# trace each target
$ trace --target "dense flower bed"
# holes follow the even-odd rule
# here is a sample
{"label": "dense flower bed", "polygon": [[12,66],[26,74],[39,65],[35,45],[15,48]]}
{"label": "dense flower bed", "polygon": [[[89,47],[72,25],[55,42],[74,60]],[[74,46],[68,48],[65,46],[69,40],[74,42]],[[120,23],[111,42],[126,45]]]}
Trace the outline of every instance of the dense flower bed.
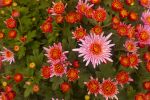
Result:
{"label": "dense flower bed", "polygon": [[63,100],[107,100],[111,99],[122,100],[150,100],[150,47],[149,49],[150,41],[150,0],[31,0],[0,0],[0,100],[27,100]]}

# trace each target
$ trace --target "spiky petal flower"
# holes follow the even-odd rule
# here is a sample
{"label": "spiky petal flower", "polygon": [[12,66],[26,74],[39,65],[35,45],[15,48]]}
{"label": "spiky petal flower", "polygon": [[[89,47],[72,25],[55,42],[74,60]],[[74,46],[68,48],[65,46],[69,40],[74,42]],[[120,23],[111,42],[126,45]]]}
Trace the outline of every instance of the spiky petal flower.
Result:
{"label": "spiky petal flower", "polygon": [[14,53],[8,49],[4,47],[3,48],[4,50],[0,52],[2,55],[3,60],[1,61],[6,61],[10,63],[11,64],[13,62],[15,62],[14,55]]}
{"label": "spiky petal flower", "polygon": [[67,5],[68,4],[64,5],[61,1],[59,2],[55,2],[57,3],[51,2],[53,3],[53,7],[51,9],[52,15],[55,15],[64,13],[65,9]]}
{"label": "spiky petal flower", "polygon": [[69,80],[70,81],[74,81],[78,79],[79,77],[79,71],[77,69],[73,68],[69,69],[67,72],[67,76]]}
{"label": "spiky petal flower", "polygon": [[94,94],[96,97],[98,93],[99,95],[100,85],[100,84],[97,77],[95,80],[93,77],[90,77],[91,81],[90,79],[89,82],[84,82],[84,83],[87,87],[88,92],[89,90],[88,94]]}
{"label": "spiky petal flower", "polygon": [[53,63],[64,62],[67,58],[65,54],[69,52],[67,51],[63,52],[62,50],[62,46],[61,43],[55,44],[54,42],[53,46],[49,46],[49,48],[44,47],[44,49],[46,52],[45,56],[47,56],[48,60],[49,63]]}
{"label": "spiky petal flower", "polygon": [[115,98],[117,100],[118,100],[118,97],[116,95],[119,93],[117,85],[117,82],[113,82],[110,78],[105,80],[103,78],[103,82],[101,83],[100,92],[106,99],[107,100],[110,98],[112,99]]}
{"label": "spiky petal flower", "polygon": [[83,0],[79,0],[77,5],[76,8],[78,13],[79,11],[79,13],[84,15],[85,14],[87,9],[90,9],[93,5],[92,3],[91,5],[87,3],[88,1],[89,0],[85,0],[85,3]]}
{"label": "spiky petal flower", "polygon": [[137,42],[136,42],[132,40],[126,40],[125,44],[124,45],[124,46],[126,50],[126,51],[131,52],[136,52],[138,48],[137,46]]}
{"label": "spiky petal flower", "polygon": [[51,66],[52,68],[53,75],[61,77],[66,73],[67,69],[67,66],[66,68],[65,64],[58,62],[60,63],[56,63]]}
{"label": "spiky petal flower", "polygon": [[128,84],[128,83],[133,81],[134,80],[130,77],[128,72],[124,71],[120,71],[116,76],[116,79],[119,85],[120,84],[122,88],[124,84]]}
{"label": "spiky petal flower", "polygon": [[79,28],[78,26],[74,32],[72,32],[73,36],[73,38],[77,39],[78,40],[83,39],[87,34],[85,29],[81,26]]}
{"label": "spiky petal flower", "polygon": [[144,12],[143,11],[141,19],[142,21],[145,25],[149,25],[150,27],[150,10],[148,10]]}
{"label": "spiky petal flower", "polygon": [[150,8],[150,0],[139,0],[140,2],[140,3],[143,7]]}
{"label": "spiky petal flower", "polygon": [[130,54],[128,54],[129,62],[130,60],[130,65],[128,65],[132,68],[138,69],[138,67],[137,67],[141,61],[138,56],[140,56],[138,54],[134,53]]}
{"label": "spiky petal flower", "polygon": [[44,79],[47,79],[53,77],[52,67],[47,66],[43,66],[41,69],[41,74]]}
{"label": "spiky petal flower", "polygon": [[96,21],[101,22],[105,21],[106,19],[107,14],[105,9],[101,7],[99,7],[94,11],[93,16],[93,17]]}
{"label": "spiky petal flower", "polygon": [[115,45],[114,44],[110,44],[111,40],[108,40],[112,34],[111,32],[108,36],[104,36],[103,34],[105,33],[103,33],[100,35],[96,35],[91,33],[90,35],[85,36],[85,39],[81,39],[81,44],[79,44],[80,46],[80,48],[73,49],[73,51],[78,51],[80,53],[79,56],[80,57],[82,57],[83,55],[84,60],[82,61],[86,61],[86,66],[91,62],[94,68],[97,66],[95,65],[98,65],[104,62],[105,63],[107,63],[107,61],[113,62],[111,58],[110,58],[112,54],[111,53],[111,47]]}
{"label": "spiky petal flower", "polygon": [[144,26],[140,25],[137,30],[137,32],[136,36],[138,39],[139,43],[144,44],[150,44],[150,27],[146,26]]}

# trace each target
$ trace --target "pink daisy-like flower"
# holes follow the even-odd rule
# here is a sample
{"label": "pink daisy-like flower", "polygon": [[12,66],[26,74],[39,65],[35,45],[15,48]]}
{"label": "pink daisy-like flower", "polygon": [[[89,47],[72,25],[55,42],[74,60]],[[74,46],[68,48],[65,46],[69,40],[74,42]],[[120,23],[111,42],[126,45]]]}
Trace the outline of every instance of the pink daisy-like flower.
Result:
{"label": "pink daisy-like flower", "polygon": [[129,75],[129,73],[125,71],[121,71],[116,75],[116,79],[119,85],[120,84],[122,88],[124,84],[130,84],[128,83],[133,81],[133,80]]}
{"label": "pink daisy-like flower", "polygon": [[113,82],[110,78],[105,80],[103,78],[103,81],[100,86],[100,94],[102,94],[106,99],[107,100],[110,98],[112,99],[115,98],[117,100],[118,100],[118,97],[116,95],[119,93],[117,85],[117,82]]}
{"label": "pink daisy-like flower", "polygon": [[4,47],[3,48],[4,50],[0,52],[2,55],[3,60],[1,61],[6,61],[10,63],[11,64],[13,62],[15,62],[14,55],[14,53],[8,49]]}
{"label": "pink daisy-like flower", "polygon": [[91,81],[90,79],[89,82],[84,82],[84,83],[87,87],[88,92],[89,90],[88,94],[94,94],[96,96],[99,94],[100,90],[100,81],[99,83],[98,78],[94,79],[93,77],[90,77]]}
{"label": "pink daisy-like flower", "polygon": [[81,39],[81,44],[79,44],[80,46],[80,48],[73,49],[73,51],[78,51],[80,53],[79,56],[79,57],[83,56],[84,60],[82,61],[87,61],[86,64],[86,66],[91,62],[94,68],[96,67],[96,65],[103,63],[101,62],[107,63],[107,61],[113,62],[111,58],[110,58],[112,54],[111,53],[111,47],[115,45],[114,44],[110,44],[111,40],[108,40],[112,34],[111,32],[107,37],[106,35],[106,37],[102,35],[105,33],[101,33],[101,35],[96,35],[91,33],[90,35],[85,36],[85,39]]}
{"label": "pink daisy-like flower", "polygon": [[141,19],[145,25],[149,25],[150,27],[150,10],[148,10],[144,12],[143,11]]}
{"label": "pink daisy-like flower", "polygon": [[126,50],[126,51],[131,52],[136,52],[138,48],[137,46],[137,42],[136,42],[132,40],[126,40],[125,44],[124,45],[124,46]]}
{"label": "pink daisy-like flower", "polygon": [[77,12],[79,12],[81,14],[85,14],[87,9],[90,9],[93,5],[92,3],[91,5],[87,3],[88,1],[89,0],[85,0],[85,3],[83,0],[79,0],[77,6],[76,5]]}
{"label": "pink daisy-like flower", "polygon": [[58,2],[55,3],[53,2],[52,1],[53,5],[53,6],[50,10],[50,12],[53,14],[51,15],[56,15],[64,13],[65,9],[67,5],[68,4],[64,5],[62,2],[62,1]]}
{"label": "pink daisy-like flower", "polygon": [[150,27],[148,26],[144,26],[140,25],[137,30],[137,32],[136,36],[138,39],[139,43],[144,44],[150,44]]}
{"label": "pink daisy-like flower", "polygon": [[54,64],[51,66],[52,68],[53,75],[61,77],[66,73],[67,69],[67,67],[62,63],[58,63]]}
{"label": "pink daisy-like flower", "polygon": [[73,38],[77,39],[78,40],[82,39],[87,35],[86,30],[87,29],[84,29],[81,25],[79,28],[78,26],[74,32],[72,32],[73,36]]}
{"label": "pink daisy-like flower", "polygon": [[140,3],[143,7],[150,8],[150,0],[139,0]]}
{"label": "pink daisy-like flower", "polygon": [[54,42],[53,46],[49,46],[49,48],[44,47],[44,49],[46,52],[45,56],[47,56],[48,60],[48,62],[54,64],[52,63],[64,62],[67,58],[65,54],[69,52],[67,51],[64,52],[62,51],[62,47],[61,43],[55,44]]}

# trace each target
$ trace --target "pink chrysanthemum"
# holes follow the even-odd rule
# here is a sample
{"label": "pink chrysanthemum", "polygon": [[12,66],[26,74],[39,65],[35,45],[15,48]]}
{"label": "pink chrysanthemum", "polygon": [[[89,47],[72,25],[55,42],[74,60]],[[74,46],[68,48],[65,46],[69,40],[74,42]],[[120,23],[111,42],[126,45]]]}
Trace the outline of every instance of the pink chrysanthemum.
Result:
{"label": "pink chrysanthemum", "polygon": [[83,56],[84,60],[82,61],[87,61],[86,63],[86,67],[90,62],[92,63],[94,68],[96,67],[96,65],[103,63],[101,62],[107,63],[107,61],[113,62],[111,58],[110,58],[112,54],[111,53],[111,47],[115,45],[114,44],[110,44],[111,40],[108,40],[112,34],[111,32],[107,37],[106,35],[106,37],[102,35],[105,33],[103,33],[100,35],[96,35],[91,33],[90,35],[85,36],[85,39],[81,39],[81,44],[79,44],[80,46],[80,48],[73,49],[73,51],[78,51],[80,53],[79,57]]}
{"label": "pink chrysanthemum", "polygon": [[140,3],[143,7],[150,8],[150,0],[139,0],[140,2]]}
{"label": "pink chrysanthemum", "polygon": [[124,46],[126,50],[126,51],[131,52],[136,52],[138,48],[137,46],[137,42],[136,42],[132,40],[126,40],[125,44],[124,45]]}
{"label": "pink chrysanthemum", "polygon": [[91,5],[87,3],[88,1],[89,0],[85,0],[85,3],[83,0],[79,0],[77,6],[76,5],[77,12],[79,12],[81,14],[85,14],[87,9],[90,9],[93,5],[92,3]]}
{"label": "pink chrysanthemum", "polygon": [[66,72],[67,71],[67,67],[62,63],[58,63],[54,64],[51,66],[52,68],[53,75],[62,77]]}
{"label": "pink chrysanthemum", "polygon": [[150,27],[150,10],[148,10],[144,12],[143,11],[141,19],[145,25],[149,25]]}
{"label": "pink chrysanthemum", "polygon": [[134,80],[130,77],[128,72],[124,71],[120,71],[116,76],[116,79],[119,85],[121,85],[122,88],[124,84],[128,84],[128,83],[133,81]]}
{"label": "pink chrysanthemum", "polygon": [[110,98],[112,99],[115,98],[117,100],[118,100],[118,97],[116,95],[119,93],[117,85],[117,82],[113,82],[110,78],[106,80],[103,79],[103,81],[100,88],[100,92],[106,99],[107,100]]}
{"label": "pink chrysanthemum", "polygon": [[138,38],[139,42],[139,43],[144,44],[150,44],[150,27],[148,26],[144,26],[140,25],[137,30],[139,31],[137,32],[136,37]]}
{"label": "pink chrysanthemum", "polygon": [[52,2],[53,4],[53,6],[50,11],[51,11],[52,15],[56,15],[64,13],[65,9],[67,5],[68,4],[64,5],[61,1],[59,2],[55,2],[57,3]]}
{"label": "pink chrysanthemum", "polygon": [[94,94],[96,96],[99,94],[100,90],[100,84],[98,80],[98,78],[94,79],[92,78],[94,77],[90,77],[91,81],[90,79],[89,82],[84,82],[84,83],[87,87],[88,92],[89,90],[88,94]]}
{"label": "pink chrysanthemum", "polygon": [[65,54],[69,52],[67,51],[63,52],[62,50],[62,46],[61,43],[55,44],[55,42],[53,46],[49,46],[49,48],[44,47],[44,49],[46,52],[45,56],[47,56],[48,60],[49,63],[53,63],[64,62],[67,58]]}
{"label": "pink chrysanthemum", "polygon": [[8,49],[4,47],[3,48],[4,50],[0,52],[2,55],[3,60],[1,61],[6,61],[10,63],[11,64],[13,62],[15,62],[14,55],[14,53]]}
{"label": "pink chrysanthemum", "polygon": [[78,26],[74,32],[72,32],[73,36],[73,38],[77,39],[78,40],[82,39],[87,35],[86,30],[87,29],[84,29],[81,25],[79,28]]}

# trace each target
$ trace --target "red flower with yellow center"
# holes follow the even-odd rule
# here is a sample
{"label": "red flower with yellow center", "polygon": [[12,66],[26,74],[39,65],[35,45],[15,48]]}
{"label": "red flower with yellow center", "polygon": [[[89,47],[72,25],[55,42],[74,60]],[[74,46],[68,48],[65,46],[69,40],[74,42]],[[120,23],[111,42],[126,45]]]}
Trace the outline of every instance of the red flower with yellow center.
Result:
{"label": "red flower with yellow center", "polygon": [[141,93],[139,93],[135,95],[135,100],[147,100],[145,98],[145,94]]}
{"label": "red flower with yellow center", "polygon": [[140,0],[140,4],[145,7],[150,8],[150,1],[148,0]]}
{"label": "red flower with yellow center", "polygon": [[81,0],[79,0],[77,6],[76,5],[77,12],[84,15],[86,13],[87,9],[89,9],[94,5],[91,5],[87,3],[88,1],[89,0],[85,0],[85,2],[84,2]]}
{"label": "red flower with yellow center", "polygon": [[49,48],[44,47],[44,49],[46,52],[45,56],[47,56],[48,60],[48,62],[53,64],[56,63],[60,62],[64,62],[67,58],[65,54],[69,52],[65,51],[65,52],[62,51],[62,47],[61,43],[55,44],[55,42],[53,46],[49,46]]}
{"label": "red flower with yellow center", "polygon": [[51,67],[47,66],[43,66],[41,69],[41,74],[43,78],[47,79],[53,76],[52,70]]}
{"label": "red flower with yellow center", "polygon": [[147,62],[146,67],[146,69],[149,73],[150,71],[150,62]]}
{"label": "red flower with yellow center", "polygon": [[144,31],[140,33],[139,34],[139,38],[141,41],[145,41],[149,39],[149,35],[148,32]]}
{"label": "red flower with yellow center", "polygon": [[99,7],[94,11],[93,15],[93,19],[94,19],[99,22],[102,22],[106,20],[106,13],[105,9],[104,9],[100,7]]}
{"label": "red flower with yellow center", "polygon": [[41,25],[40,29],[41,27],[42,32],[47,33],[52,32],[52,24],[49,22],[45,22]]}
{"label": "red flower with yellow center", "polygon": [[130,65],[131,68],[134,68],[139,69],[137,68],[139,61],[140,63],[140,61],[137,54],[129,54],[128,57],[129,57]]}
{"label": "red flower with yellow center", "polygon": [[121,22],[119,26],[118,24],[117,33],[121,36],[126,36],[128,33],[128,26],[126,24],[122,23]]}
{"label": "red flower with yellow center", "polygon": [[118,59],[120,60],[120,64],[125,67],[129,67],[130,63],[128,56],[123,56],[123,55]]}
{"label": "red flower with yellow center", "polygon": [[56,23],[62,23],[63,21],[63,16],[61,15],[56,15],[55,19]]}
{"label": "red flower with yellow center", "polygon": [[66,5],[64,5],[61,1],[56,3],[53,2],[53,7],[51,9],[51,13],[52,11],[53,15],[60,14],[64,13]]}
{"label": "red flower with yellow center", "polygon": [[134,5],[135,1],[136,0],[126,0],[126,4],[130,5]]}
{"label": "red flower with yellow center", "polygon": [[143,85],[144,89],[149,90],[150,90],[150,81],[147,81],[143,83]]}
{"label": "red flower with yellow center", "polygon": [[106,99],[107,100],[110,98],[113,99],[114,98],[118,100],[117,96],[115,96],[119,93],[118,90],[117,83],[116,83],[109,79],[105,80],[104,79],[101,85],[100,90],[101,93]]}
{"label": "red flower with yellow center", "polygon": [[134,21],[138,20],[138,16],[137,13],[134,12],[130,12],[129,17],[130,20],[133,21]]}
{"label": "red flower with yellow center", "polygon": [[146,61],[150,61],[150,52],[148,52],[144,53],[144,56],[143,56]]}
{"label": "red flower with yellow center", "polygon": [[79,22],[80,22],[83,16],[81,16],[83,15],[77,12],[76,13],[76,21]]}
{"label": "red flower with yellow center", "polygon": [[119,24],[120,23],[120,19],[116,16],[112,18],[112,23],[115,24]]}
{"label": "red flower with yellow center", "polygon": [[90,8],[91,9],[86,10],[85,16],[88,18],[92,18],[93,16],[94,9]]}
{"label": "red flower with yellow center", "polygon": [[119,14],[120,14],[120,17],[124,18],[128,16],[129,13],[128,12],[126,9],[122,9]]}
{"label": "red flower with yellow center", "polygon": [[103,30],[101,29],[103,28],[97,25],[95,26],[91,29],[91,33],[93,33],[97,35],[100,35],[101,34]]}
{"label": "red flower with yellow center", "polygon": [[119,72],[116,76],[116,79],[119,84],[123,87],[123,85],[129,83],[131,81],[133,81],[133,79],[131,79],[128,73],[124,71]]}
{"label": "red flower with yellow center", "polygon": [[62,77],[66,72],[66,68],[63,63],[55,63],[57,64],[53,64],[52,67],[52,68],[54,75]]}
{"label": "red flower with yellow center", "polygon": [[76,23],[77,19],[76,16],[76,12],[70,12],[65,16],[66,22],[74,24],[72,23]]}
{"label": "red flower with yellow center", "polygon": [[85,29],[80,26],[79,28],[78,26],[74,32],[72,32],[73,36],[73,38],[77,39],[78,40],[83,39],[86,35],[87,34]]}
{"label": "red flower with yellow center", "polygon": [[71,68],[71,70],[70,68],[67,72],[67,76],[69,80],[70,81],[74,81],[78,79],[79,77],[78,73],[79,75],[79,71],[76,69]]}
{"label": "red flower with yellow center", "polygon": [[111,4],[113,10],[118,11],[122,10],[123,8],[123,3],[119,0],[113,0],[113,2]]}
{"label": "red flower with yellow center", "polygon": [[12,4],[13,0],[2,0],[2,6],[10,6]]}
{"label": "red flower with yellow center", "polygon": [[93,79],[93,77],[89,77],[92,79],[88,82],[84,82],[84,83],[87,87],[88,92],[89,90],[88,94],[94,94],[96,97],[98,93],[99,93],[100,89],[100,84],[98,80],[99,79]]}
{"label": "red flower with yellow center", "polygon": [[17,23],[15,19],[11,17],[12,18],[5,19],[7,20],[3,22],[6,24],[7,28],[15,28],[17,25]]}
{"label": "red flower with yellow center", "polygon": [[137,46],[137,42],[135,42],[132,40],[126,40],[126,41],[124,45],[125,49],[129,52],[136,52],[138,48]]}

